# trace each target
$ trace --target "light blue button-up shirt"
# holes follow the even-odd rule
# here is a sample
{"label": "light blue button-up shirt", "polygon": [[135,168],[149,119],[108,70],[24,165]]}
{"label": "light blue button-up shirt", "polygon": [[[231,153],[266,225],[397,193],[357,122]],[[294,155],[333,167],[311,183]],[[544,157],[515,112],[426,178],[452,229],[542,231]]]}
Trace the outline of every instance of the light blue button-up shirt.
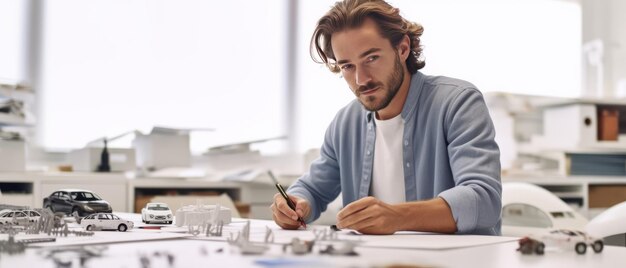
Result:
{"label": "light blue button-up shirt", "polygon": [[[450,207],[459,233],[501,235],[501,191],[499,149],[494,139],[495,131],[482,95],[473,84],[460,80],[446,77],[427,76],[418,72],[411,77],[410,89],[401,114],[404,123],[403,144],[403,162],[406,200],[411,201],[431,199],[438,196],[444,199]],[[370,194],[376,134],[374,118],[375,114],[366,110],[355,100],[339,111],[327,130],[319,158],[312,163],[309,173],[304,174],[288,189],[288,193],[307,199],[311,206],[311,215],[306,221],[313,222],[341,192],[344,206]]]}

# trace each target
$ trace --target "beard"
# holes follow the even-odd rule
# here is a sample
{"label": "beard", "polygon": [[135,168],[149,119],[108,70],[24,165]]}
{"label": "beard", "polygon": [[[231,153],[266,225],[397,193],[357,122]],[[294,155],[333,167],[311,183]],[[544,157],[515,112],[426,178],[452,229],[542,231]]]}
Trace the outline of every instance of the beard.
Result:
{"label": "beard", "polygon": [[[386,88],[383,83],[371,81],[367,85],[359,87],[355,94],[360,103],[369,111],[375,112],[385,108],[389,105],[398,92],[401,86],[404,79],[404,71],[398,54],[396,52],[396,58],[393,71],[386,83]],[[361,98],[361,92],[372,89],[377,88],[378,86],[380,90],[386,91],[383,97],[379,98],[375,96],[368,96],[364,99]]]}

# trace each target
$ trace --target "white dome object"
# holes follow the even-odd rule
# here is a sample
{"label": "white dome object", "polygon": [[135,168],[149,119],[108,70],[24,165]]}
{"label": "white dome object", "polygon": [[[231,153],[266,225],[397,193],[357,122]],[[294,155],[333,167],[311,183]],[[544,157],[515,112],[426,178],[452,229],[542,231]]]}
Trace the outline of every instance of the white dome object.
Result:
{"label": "white dome object", "polygon": [[539,235],[544,234],[553,229],[561,229],[584,230],[588,221],[563,201],[552,193],[545,189],[530,183],[516,182],[503,183],[502,198],[502,234],[506,236],[516,236]]}
{"label": "white dome object", "polygon": [[618,234],[626,233],[626,201],[613,206],[600,214],[594,218],[587,224],[586,228],[586,232],[590,235],[597,237],[602,238]]}

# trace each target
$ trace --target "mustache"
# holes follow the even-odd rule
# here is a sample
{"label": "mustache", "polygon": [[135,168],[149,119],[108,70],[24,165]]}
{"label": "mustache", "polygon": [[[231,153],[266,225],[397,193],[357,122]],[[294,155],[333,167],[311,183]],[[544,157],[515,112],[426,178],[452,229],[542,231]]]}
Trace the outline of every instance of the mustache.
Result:
{"label": "mustache", "polygon": [[361,86],[359,86],[358,91],[359,92],[361,92],[369,90],[376,88],[383,85],[381,84],[383,83],[377,82],[379,83],[371,81],[366,84],[367,85]]}

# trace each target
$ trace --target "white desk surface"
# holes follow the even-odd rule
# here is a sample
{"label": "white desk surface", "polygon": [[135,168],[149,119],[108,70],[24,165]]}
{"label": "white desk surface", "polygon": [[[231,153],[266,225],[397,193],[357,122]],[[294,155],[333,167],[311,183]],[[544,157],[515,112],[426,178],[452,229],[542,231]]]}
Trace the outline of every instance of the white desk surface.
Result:
{"label": "white desk surface", "polygon": [[[161,267],[269,267],[273,266],[288,267],[384,267],[394,265],[412,265],[412,267],[624,267],[626,263],[626,247],[606,246],[602,253],[597,254],[590,251],[581,256],[573,251],[561,251],[548,248],[544,256],[523,255],[516,251],[518,246],[516,241],[473,247],[443,250],[428,250],[387,248],[357,247],[358,256],[336,256],[320,255],[317,248],[312,254],[299,256],[283,252],[281,245],[272,245],[271,249],[263,255],[240,255],[236,249],[221,241],[192,240],[182,238],[175,239],[139,242],[108,244],[108,249],[103,252],[103,256],[89,259],[84,267],[101,268],[124,267],[128,268],[141,267],[140,254],[153,256],[156,252],[172,254],[175,258],[173,266],[168,265],[165,257],[151,257],[151,268]],[[0,255],[0,267],[18,268],[25,267],[56,267],[53,261],[43,257],[49,248],[28,248],[24,254],[8,255],[4,253]],[[255,225],[265,222],[268,226],[274,224],[269,221],[255,221]],[[66,267],[81,267],[76,263]],[[67,259],[72,259],[72,253],[68,253]],[[215,251],[222,248],[221,254]]]}

